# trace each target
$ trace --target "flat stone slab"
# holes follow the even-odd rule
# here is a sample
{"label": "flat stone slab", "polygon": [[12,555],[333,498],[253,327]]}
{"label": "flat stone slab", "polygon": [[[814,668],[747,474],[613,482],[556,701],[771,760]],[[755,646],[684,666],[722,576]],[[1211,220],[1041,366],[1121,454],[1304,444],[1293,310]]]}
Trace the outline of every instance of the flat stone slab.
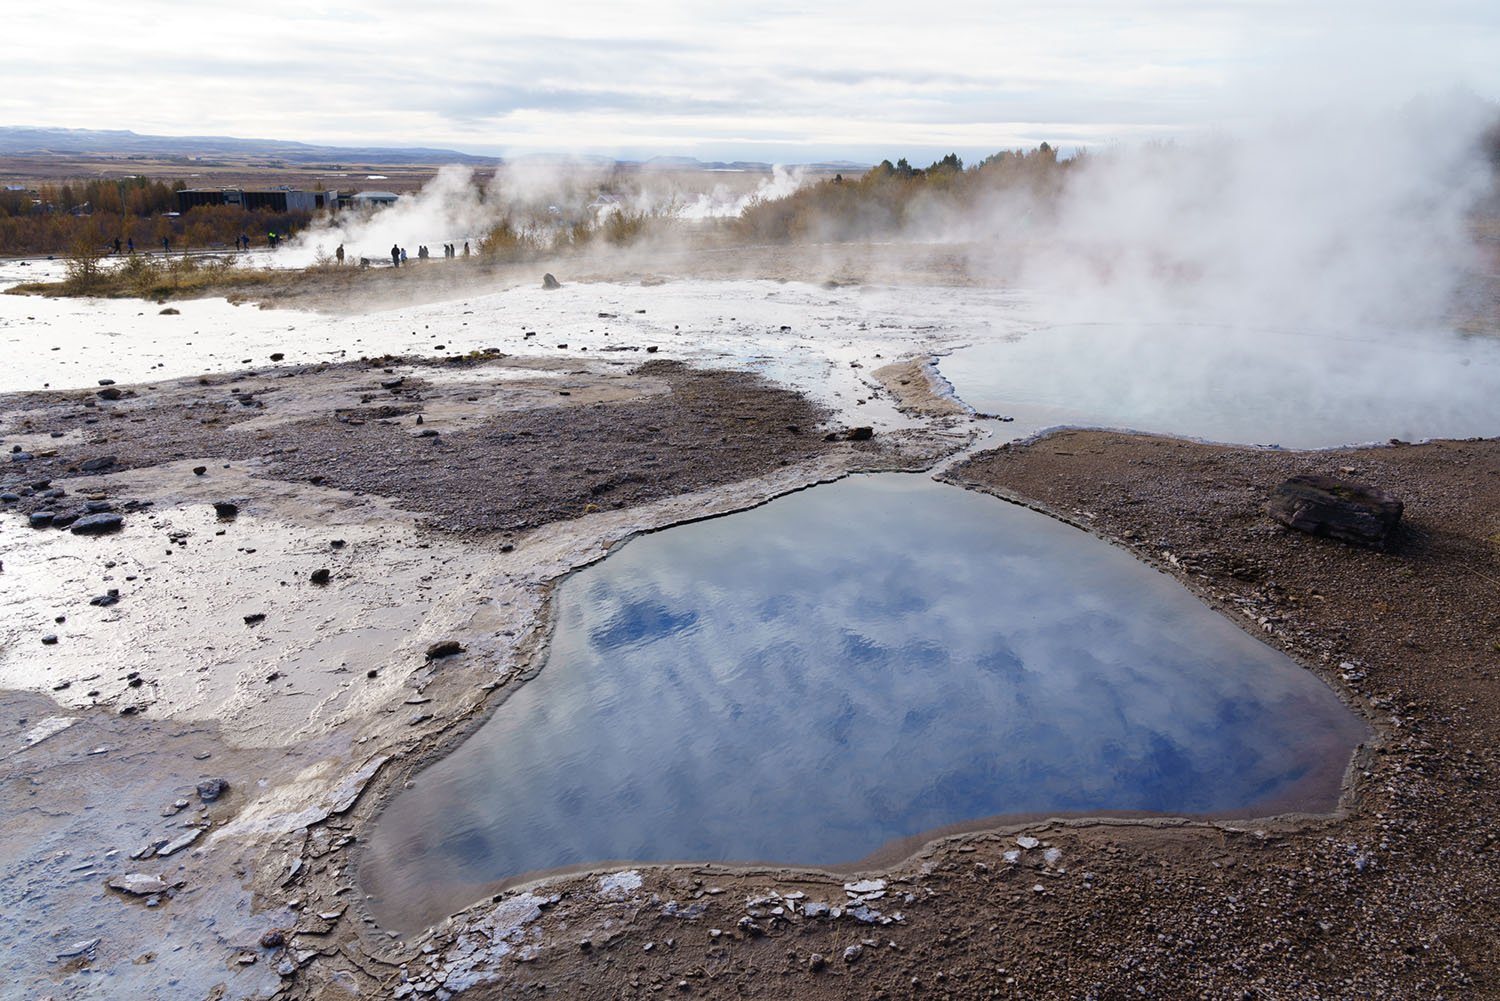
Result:
{"label": "flat stone slab", "polygon": [[117,513],[103,512],[85,516],[74,521],[71,526],[71,533],[79,535],[96,535],[119,531],[123,525],[123,517]]}
{"label": "flat stone slab", "polygon": [[1266,512],[1277,521],[1297,530],[1354,544],[1384,548],[1388,545],[1403,513],[1404,504],[1392,495],[1375,487],[1327,476],[1310,474],[1292,477],[1276,487],[1266,505]]}

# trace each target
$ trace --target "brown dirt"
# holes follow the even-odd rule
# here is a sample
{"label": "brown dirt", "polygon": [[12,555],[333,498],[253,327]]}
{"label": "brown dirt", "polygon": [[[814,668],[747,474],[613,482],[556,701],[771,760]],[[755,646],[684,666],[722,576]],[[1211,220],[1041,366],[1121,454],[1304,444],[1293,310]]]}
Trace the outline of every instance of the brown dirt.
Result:
{"label": "brown dirt", "polygon": [[[1341,816],[1218,823],[1056,820],[1028,825],[1031,834],[1064,853],[1051,867],[1032,849],[1013,865],[1001,857],[1016,841],[1005,833],[948,840],[888,872],[888,896],[874,906],[905,919],[888,925],[770,913],[771,903],[746,903],[773,890],[843,903],[842,877],[784,872],[729,873],[715,868],[645,870],[645,886],[627,901],[610,904],[584,878],[547,887],[562,898],[538,919],[542,945],[463,997],[1070,998],[1500,998],[1500,835],[1497,767],[1500,763],[1500,642],[1500,440],[1304,453],[1234,448],[1115,433],[1067,432],[976,457],[948,477],[957,483],[1017,498],[1131,549],[1321,675],[1372,723],[1377,739],[1358,762]],[[1378,553],[1284,530],[1260,512],[1269,491],[1286,476],[1307,471],[1343,475],[1390,490],[1407,502],[1405,526],[1395,549]],[[391,990],[402,980],[371,945],[357,955]],[[695,917],[670,916],[668,903],[703,905]],[[424,970],[420,954],[410,961],[413,980]]]}
{"label": "brown dirt", "polygon": [[[0,471],[0,488],[16,488],[44,478],[64,483],[86,459],[112,455],[115,470],[147,467],[187,457],[232,461],[262,460],[268,476],[386,497],[444,530],[520,531],[609,507],[619,508],[756,476],[836,447],[824,440],[826,415],[803,397],[742,373],[693,370],[677,362],[651,361],[636,369],[626,390],[605,389],[619,382],[572,365],[545,382],[506,382],[504,392],[514,400],[498,413],[488,397],[469,396],[475,417],[415,424],[419,415],[459,406],[437,374],[509,363],[497,357],[470,364],[387,359],[287,371],[261,378],[238,373],[131,390],[119,401],[99,401],[93,391],[0,395],[0,411],[13,415],[2,431],[69,436],[48,455]],[[31,495],[16,507],[24,513],[58,503]],[[379,384],[395,378],[400,365],[402,386],[387,390]]]}

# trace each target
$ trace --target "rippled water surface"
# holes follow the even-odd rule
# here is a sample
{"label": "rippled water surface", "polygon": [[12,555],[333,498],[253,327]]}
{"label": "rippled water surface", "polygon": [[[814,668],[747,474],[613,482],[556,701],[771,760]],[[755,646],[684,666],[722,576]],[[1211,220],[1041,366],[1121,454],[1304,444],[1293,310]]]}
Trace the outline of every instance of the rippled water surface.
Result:
{"label": "rippled water surface", "polygon": [[1305,448],[1446,437],[1490,436],[1500,432],[1494,401],[1500,394],[1500,339],[1446,334],[1358,335],[1242,329],[1202,325],[1095,323],[1046,327],[1012,340],[985,340],[942,359],[939,368],[961,399],[982,412],[1016,416],[1028,427],[1069,424],[1123,428],[1227,442]]}
{"label": "rippled water surface", "polygon": [[820,865],[856,862],[903,838],[1000,814],[1063,811],[1213,812],[1332,807],[1349,754],[1366,730],[1317,678],[1212,612],[1174,582],[1080,531],[989,497],[895,474],[851,479],[783,498],[761,508],[640,538],[561,584],[557,631],[546,666],[453,755],[422,773],[376,822],[360,874],[378,915],[391,928],[425,924],[520,874],[603,860],[757,860]]}

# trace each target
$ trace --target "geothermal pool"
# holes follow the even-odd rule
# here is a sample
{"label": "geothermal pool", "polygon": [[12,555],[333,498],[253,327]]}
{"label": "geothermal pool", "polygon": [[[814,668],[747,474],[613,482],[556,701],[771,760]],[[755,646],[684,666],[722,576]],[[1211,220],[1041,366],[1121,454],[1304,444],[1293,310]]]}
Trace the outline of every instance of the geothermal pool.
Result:
{"label": "geothermal pool", "polygon": [[914,475],[861,476],[784,497],[757,509],[641,537],[559,585],[557,629],[544,667],[453,755],[426,770],[377,819],[358,872],[375,916],[386,926],[411,932],[510,882],[561,867],[610,861],[717,860],[837,866],[912,849],[914,837],[1021,813],[1148,811],[1180,815],[1331,810],[1351,752],[1368,731],[1316,677],[1208,609],[1178,584],[1097,539],[1034,512]]}
{"label": "geothermal pool", "polygon": [[1397,334],[1264,330],[1202,324],[1134,324],[1126,322],[1047,326],[1024,336],[978,342],[942,359],[938,367],[960,398],[980,411],[1014,416],[1027,428],[1067,425],[1100,426],[1194,437],[1221,442],[1311,448],[1401,440],[1494,435],[1498,431],[1493,402],[1500,394],[1500,338],[1437,332]]}

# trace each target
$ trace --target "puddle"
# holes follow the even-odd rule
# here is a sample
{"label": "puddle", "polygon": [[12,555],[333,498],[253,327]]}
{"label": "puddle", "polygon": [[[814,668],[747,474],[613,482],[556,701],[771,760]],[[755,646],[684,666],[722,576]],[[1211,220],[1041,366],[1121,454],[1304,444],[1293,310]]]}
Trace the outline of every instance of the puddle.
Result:
{"label": "puddle", "polygon": [[1484,436],[1497,433],[1493,401],[1500,392],[1500,339],[1436,333],[1402,336],[1371,334],[1358,336],[1243,329],[1202,325],[1100,323],[1053,326],[1008,341],[988,341],[956,351],[938,365],[961,399],[980,411],[1015,416],[1024,433],[1056,425],[1100,426],[1188,436],[1223,442],[1313,448],[1387,441]]}
{"label": "puddle", "polygon": [[558,625],[546,666],[453,755],[420,774],[376,821],[359,874],[375,916],[386,926],[411,932],[526,874],[603,861],[759,861],[818,866],[856,863],[916,835],[1002,815],[1063,812],[1262,813],[1333,808],[1351,751],[1369,732],[1315,676],[1203,606],[1177,583],[1094,538],[1036,513],[922,478],[888,474],[850,479],[779,499],[755,510],[645,536],[563,582],[558,591]]}

